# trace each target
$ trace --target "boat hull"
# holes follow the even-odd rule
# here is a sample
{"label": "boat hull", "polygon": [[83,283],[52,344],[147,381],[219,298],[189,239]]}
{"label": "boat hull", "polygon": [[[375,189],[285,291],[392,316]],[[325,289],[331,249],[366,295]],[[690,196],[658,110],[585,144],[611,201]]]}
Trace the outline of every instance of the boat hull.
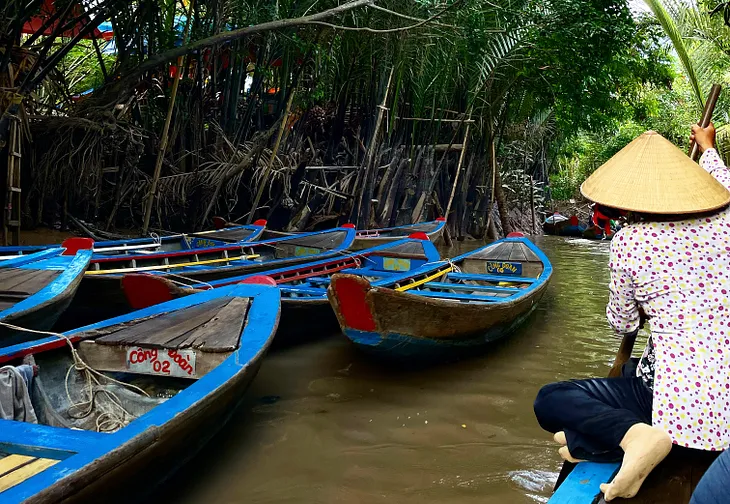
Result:
{"label": "boat hull", "polygon": [[371,287],[365,292],[359,308],[364,319],[371,319],[374,326],[371,330],[364,330],[368,323],[355,321],[343,313],[338,297],[349,295],[340,291],[336,297],[329,287],[328,295],[340,324],[348,338],[361,349],[380,356],[399,359],[416,357],[422,360],[438,360],[472,352],[476,349],[481,349],[513,332],[533,311],[547,287],[547,281],[528,296],[512,303],[497,304],[469,303],[460,303],[418,296],[383,288]]}
{"label": "boat hull", "polygon": [[101,458],[45,491],[37,494],[24,502],[29,504],[72,503],[122,503],[135,502],[152,493],[155,489],[195,456],[205,444],[225,426],[242,401],[246,390],[259,370],[264,356],[262,352],[258,357],[214,394],[200,401],[195,411],[184,411],[152,432],[146,431],[125,445]]}
{"label": "boat hull", "polygon": [[407,237],[409,228],[413,228],[412,232],[424,232],[430,241],[435,244],[441,240],[445,229],[445,221],[434,221],[433,225],[433,230],[421,231],[422,225],[416,225],[404,226],[401,228],[392,228],[397,234],[384,234],[381,236],[362,236],[366,233],[373,233],[379,230],[359,232],[360,236],[356,236],[355,240],[350,248],[352,250],[362,250],[392,243]]}

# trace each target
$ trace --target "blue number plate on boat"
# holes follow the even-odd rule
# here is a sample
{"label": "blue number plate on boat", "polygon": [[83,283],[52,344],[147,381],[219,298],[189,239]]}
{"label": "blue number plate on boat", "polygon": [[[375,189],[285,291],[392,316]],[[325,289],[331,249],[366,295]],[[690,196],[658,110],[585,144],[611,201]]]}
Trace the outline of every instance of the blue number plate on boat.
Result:
{"label": "blue number plate on boat", "polygon": [[486,265],[486,269],[487,273],[492,274],[515,275],[522,275],[522,264],[520,263],[505,262],[495,261],[488,261]]}

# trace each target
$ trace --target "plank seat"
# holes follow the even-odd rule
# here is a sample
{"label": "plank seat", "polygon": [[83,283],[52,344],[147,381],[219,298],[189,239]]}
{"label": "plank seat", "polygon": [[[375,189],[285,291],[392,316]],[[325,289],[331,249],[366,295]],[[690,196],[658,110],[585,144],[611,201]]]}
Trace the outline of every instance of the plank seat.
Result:
{"label": "plank seat", "polygon": [[356,269],[353,268],[349,269],[343,270],[338,273],[345,274],[351,274],[361,276],[383,277],[383,278],[392,276],[395,273],[400,273],[398,272],[389,271],[373,270],[368,268],[364,268]]}
{"label": "plank seat", "polygon": [[501,297],[477,295],[461,294],[441,292],[433,292],[420,290],[416,291],[406,291],[406,293],[412,293],[421,296],[432,298],[447,299],[463,301],[488,302],[502,302],[511,298],[509,297]]}
{"label": "plank seat", "polygon": [[38,292],[56,279],[63,272],[60,270],[48,270],[24,268],[2,268],[0,271],[0,310],[4,310],[9,308]]}
{"label": "plank seat", "polygon": [[456,273],[449,273],[447,278],[455,280],[465,280],[480,281],[501,282],[524,283],[534,283],[539,280],[536,278],[502,275],[480,274]]}
{"label": "plank seat", "polygon": [[507,293],[514,294],[522,291],[525,289],[494,286],[475,285],[445,282],[429,282],[422,286],[426,288],[447,289],[470,291],[478,291],[498,293]]}
{"label": "plank seat", "polygon": [[[306,278],[305,281],[313,285],[322,285],[326,286],[329,285],[331,279],[328,277],[312,277],[310,278]],[[293,287],[297,287],[295,286],[290,286]]]}
{"label": "plank seat", "polygon": [[[105,328],[100,332],[94,330],[95,343],[102,345],[140,346],[153,348],[178,349],[192,348],[208,352],[231,352],[237,348],[242,327],[250,302],[247,298],[231,297],[222,297],[170,313],[165,313],[149,318],[136,320],[131,324],[119,324]],[[82,339],[85,333],[81,333]]]}
{"label": "plank seat", "polygon": [[281,288],[282,293],[293,294],[303,294],[311,296],[323,296],[327,293],[325,288],[308,287],[298,286],[286,286]]}
{"label": "plank seat", "polygon": [[59,462],[61,460],[50,459],[16,454],[12,454],[0,459],[0,493],[26,480]]}

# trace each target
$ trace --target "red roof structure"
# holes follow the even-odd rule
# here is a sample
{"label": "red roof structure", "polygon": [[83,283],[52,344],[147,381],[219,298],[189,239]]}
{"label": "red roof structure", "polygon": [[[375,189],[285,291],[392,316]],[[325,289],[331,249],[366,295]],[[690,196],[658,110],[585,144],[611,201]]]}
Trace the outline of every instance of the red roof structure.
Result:
{"label": "red roof structure", "polygon": [[[22,33],[31,34],[36,33],[43,28],[44,24],[56,13],[55,0],[44,0],[39,13],[35,16],[31,17],[23,26]],[[100,38],[106,40],[111,40],[114,35],[110,25],[108,23],[104,23],[101,30],[97,27],[83,38]],[[77,35],[88,22],[88,18],[81,18],[75,25],[61,33],[61,37],[73,37]],[[85,10],[83,6],[79,1],[71,7],[71,16],[75,18],[81,16]],[[51,35],[58,25],[59,21],[58,19],[51,23],[42,31],[42,35],[46,36]]]}

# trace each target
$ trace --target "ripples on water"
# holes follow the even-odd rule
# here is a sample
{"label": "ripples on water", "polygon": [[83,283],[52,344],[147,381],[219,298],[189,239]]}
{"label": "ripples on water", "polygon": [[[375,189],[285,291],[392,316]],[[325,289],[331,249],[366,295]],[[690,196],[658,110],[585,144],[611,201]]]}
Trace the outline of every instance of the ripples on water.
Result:
{"label": "ripples on water", "polygon": [[[620,341],[612,335],[604,316],[607,295],[609,243],[548,237],[536,239],[553,263],[555,273],[545,297],[527,323],[510,338],[492,347],[485,355],[470,360],[415,371],[382,366],[358,353],[342,335],[332,335],[319,341],[269,354],[247,395],[247,401],[228,426],[198,456],[155,496],[155,500],[190,504],[220,502],[277,503],[475,503],[486,504],[547,502],[561,462],[548,434],[539,429],[532,412],[532,402],[541,385],[557,380],[606,375]],[[477,246],[464,243],[444,255],[453,255]]]}

